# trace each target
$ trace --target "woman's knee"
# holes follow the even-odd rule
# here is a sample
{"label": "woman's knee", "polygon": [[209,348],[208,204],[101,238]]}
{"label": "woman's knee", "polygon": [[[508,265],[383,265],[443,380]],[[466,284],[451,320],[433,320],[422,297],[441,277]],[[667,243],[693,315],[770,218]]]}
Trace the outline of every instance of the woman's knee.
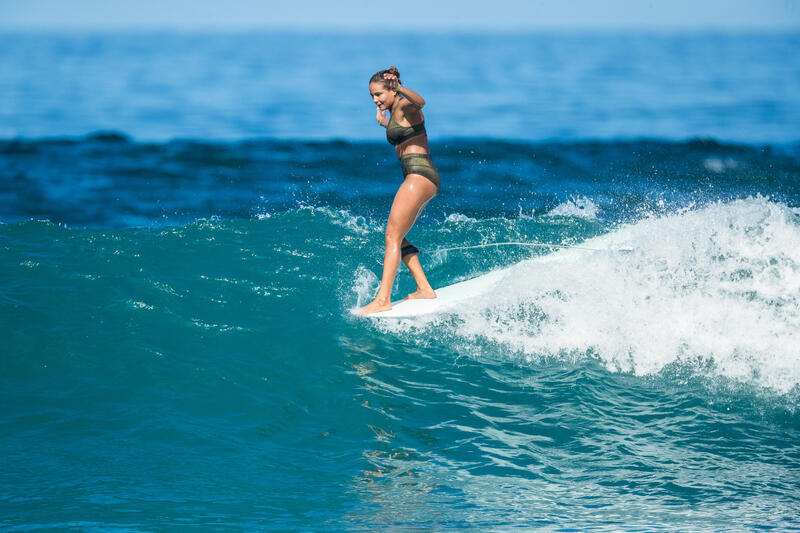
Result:
{"label": "woman's knee", "polygon": [[404,234],[397,228],[392,225],[387,225],[385,232],[385,242],[387,246],[400,246],[404,238]]}

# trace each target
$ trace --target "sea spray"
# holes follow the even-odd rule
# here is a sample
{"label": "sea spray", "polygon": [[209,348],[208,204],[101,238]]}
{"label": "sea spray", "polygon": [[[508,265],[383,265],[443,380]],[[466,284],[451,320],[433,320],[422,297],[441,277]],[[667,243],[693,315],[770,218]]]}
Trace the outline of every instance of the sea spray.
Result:
{"label": "sea spray", "polygon": [[647,218],[585,241],[573,249],[561,249],[509,266],[499,289],[454,311],[458,319],[452,333],[472,342],[489,340],[530,357],[591,356],[600,358],[609,369],[643,375],[655,373],[678,360],[691,365],[703,360],[712,363],[711,367],[697,365],[701,370],[786,393],[800,384],[800,353],[797,340],[800,329],[800,218],[788,207],[762,197],[717,204],[672,215]]}

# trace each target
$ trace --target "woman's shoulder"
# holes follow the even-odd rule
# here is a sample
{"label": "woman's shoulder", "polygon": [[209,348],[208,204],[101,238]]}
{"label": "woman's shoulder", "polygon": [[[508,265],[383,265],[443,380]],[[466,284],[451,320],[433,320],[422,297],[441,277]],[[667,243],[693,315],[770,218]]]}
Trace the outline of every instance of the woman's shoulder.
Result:
{"label": "woman's shoulder", "polygon": [[402,98],[400,102],[399,109],[406,113],[406,111],[413,112],[417,112],[421,110],[421,107],[406,98]]}
{"label": "woman's shoulder", "polygon": [[407,100],[408,99],[403,99],[398,107],[398,117],[404,117],[413,120],[422,118],[422,114],[421,107],[416,104]]}

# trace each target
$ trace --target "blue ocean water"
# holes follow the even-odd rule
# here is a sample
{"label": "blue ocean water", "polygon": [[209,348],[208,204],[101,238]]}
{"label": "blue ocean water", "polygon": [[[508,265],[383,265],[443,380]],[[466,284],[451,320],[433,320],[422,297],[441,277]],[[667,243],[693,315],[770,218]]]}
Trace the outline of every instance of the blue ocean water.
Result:
{"label": "blue ocean water", "polygon": [[[787,531],[800,529],[800,56],[797,34],[560,34],[395,36],[391,49],[374,48],[376,34],[15,34],[0,35],[0,238],[0,527],[5,530],[149,531],[178,529],[299,530]],[[448,315],[412,321],[375,322],[352,317],[348,309],[368,301],[378,288],[385,218],[402,175],[392,148],[382,140],[365,86],[370,74],[392,63],[426,99],[426,126],[444,186],[409,234],[435,288],[506,267],[512,273],[500,289]],[[542,245],[440,250],[508,241]],[[409,275],[400,271],[395,296],[414,290]]]}
{"label": "blue ocean water", "polygon": [[800,32],[750,33],[620,32],[567,32],[499,35],[459,33],[302,33],[280,32],[226,33],[0,33],[0,48],[4,51],[0,69],[0,138],[25,137],[80,136],[100,130],[119,130],[139,140],[170,140],[176,138],[231,140],[271,137],[305,140],[375,140],[381,137],[368,92],[368,78],[376,71],[396,64],[404,83],[426,97],[426,125],[432,139],[468,137],[522,140],[565,139],[640,139],[681,140],[698,137],[749,143],[798,141],[800,131]]}

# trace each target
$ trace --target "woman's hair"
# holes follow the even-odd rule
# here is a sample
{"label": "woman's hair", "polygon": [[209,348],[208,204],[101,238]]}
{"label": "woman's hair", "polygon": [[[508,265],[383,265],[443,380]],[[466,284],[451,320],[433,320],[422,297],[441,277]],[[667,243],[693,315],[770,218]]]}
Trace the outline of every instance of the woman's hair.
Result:
{"label": "woman's hair", "polygon": [[[397,68],[392,66],[388,69],[379,71],[374,74],[370,79],[369,83],[382,82],[388,90],[396,90],[397,86],[400,82],[400,77],[399,72]],[[395,79],[385,79],[383,75],[388,73],[394,75],[398,78]]]}

